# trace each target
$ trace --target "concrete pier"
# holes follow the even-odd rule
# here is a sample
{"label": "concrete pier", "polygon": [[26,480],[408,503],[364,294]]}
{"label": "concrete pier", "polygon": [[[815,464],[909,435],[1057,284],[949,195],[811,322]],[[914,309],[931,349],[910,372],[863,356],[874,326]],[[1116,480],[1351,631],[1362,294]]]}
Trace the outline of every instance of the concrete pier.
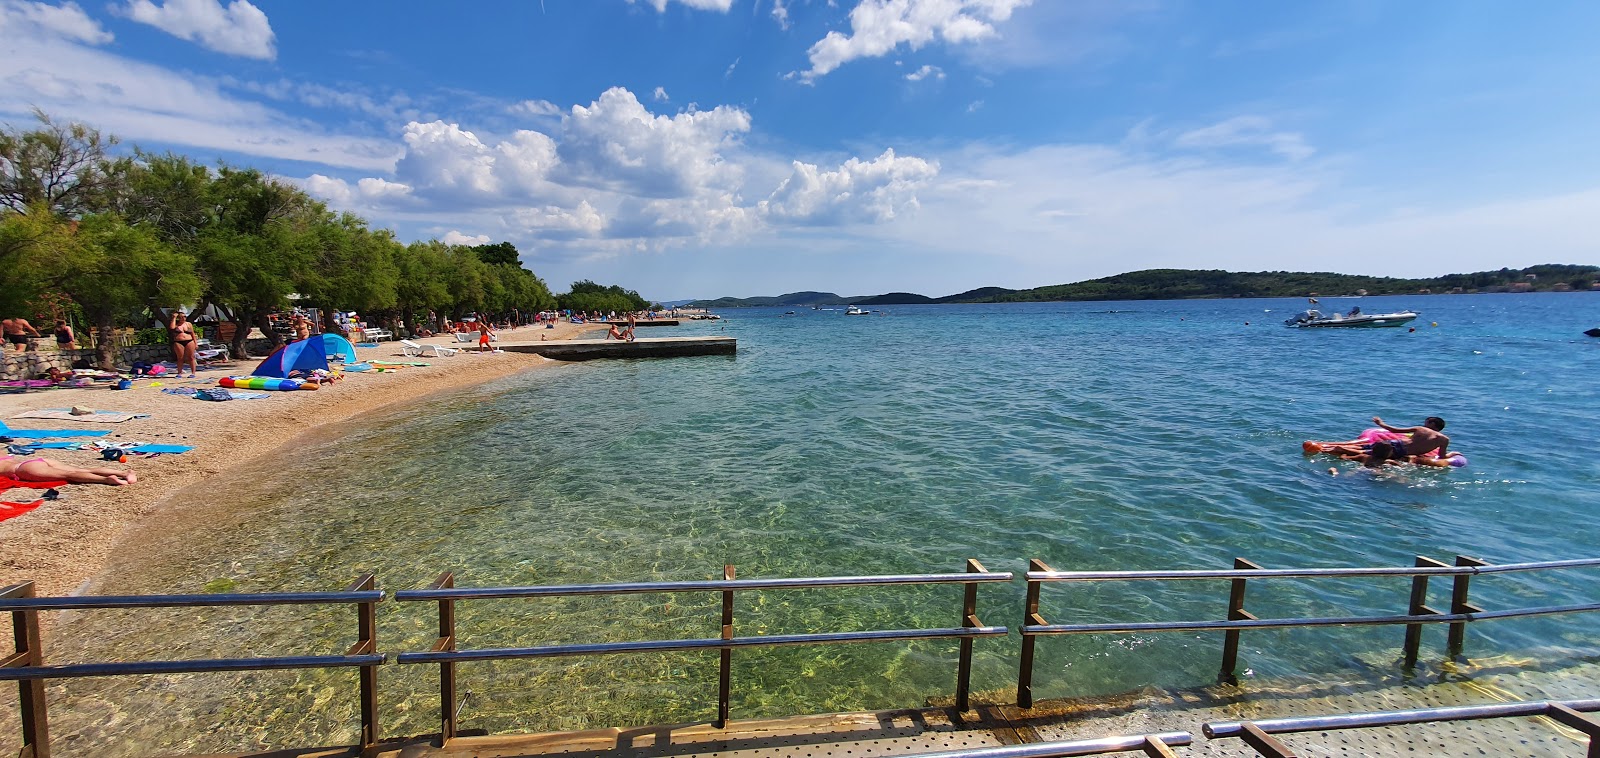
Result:
{"label": "concrete pier", "polygon": [[500,343],[496,346],[509,352],[531,353],[559,360],[576,361],[606,358],[649,358],[706,355],[731,355],[736,353],[736,338],[713,335],[713,337],[687,337],[641,338],[631,341],[598,339],[508,343]]}
{"label": "concrete pier", "polygon": [[[676,326],[680,325],[680,319],[651,319],[649,320],[641,319],[636,321],[634,325],[638,327],[667,326]],[[599,320],[589,323],[606,324],[616,324],[621,327],[626,327],[629,323],[624,319],[615,321]]]}

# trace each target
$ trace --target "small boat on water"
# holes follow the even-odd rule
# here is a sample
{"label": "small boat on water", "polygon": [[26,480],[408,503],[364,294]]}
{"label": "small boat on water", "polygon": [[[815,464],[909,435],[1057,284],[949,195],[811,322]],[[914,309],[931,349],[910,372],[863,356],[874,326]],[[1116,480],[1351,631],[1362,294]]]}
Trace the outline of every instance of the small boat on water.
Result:
{"label": "small boat on water", "polygon": [[1403,326],[1418,317],[1417,313],[1409,311],[1375,314],[1361,313],[1359,308],[1354,308],[1350,313],[1326,315],[1315,309],[1301,312],[1284,322],[1287,327],[1295,328],[1332,327],[1366,328]]}
{"label": "small boat on water", "polygon": [[843,314],[848,316],[857,315],[870,315],[871,311],[861,309],[860,307],[853,305],[849,305]]}

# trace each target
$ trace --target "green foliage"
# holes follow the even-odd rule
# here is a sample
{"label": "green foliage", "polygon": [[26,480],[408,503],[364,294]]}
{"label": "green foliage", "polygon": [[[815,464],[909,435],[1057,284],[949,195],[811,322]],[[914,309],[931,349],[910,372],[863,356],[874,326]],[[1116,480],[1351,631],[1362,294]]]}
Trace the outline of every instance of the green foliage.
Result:
{"label": "green foliage", "polygon": [[559,308],[577,311],[626,312],[646,310],[650,303],[633,290],[626,290],[617,285],[603,286],[589,280],[581,280],[573,283],[569,292],[557,297]]}
{"label": "green foliage", "polygon": [[107,210],[119,184],[122,163],[108,160],[105,152],[117,139],[103,137],[99,131],[80,123],[58,124],[36,109],[33,113],[41,125],[32,131],[20,131],[12,127],[0,132],[0,205],[14,213],[47,212],[64,219],[75,218],[85,213]]}
{"label": "green foliage", "polygon": [[134,335],[134,344],[141,345],[162,345],[169,343],[169,337],[167,329],[163,327],[151,327],[137,330]]}
{"label": "green foliage", "polygon": [[[1450,275],[1427,279],[1408,279],[1337,274],[1276,271],[1239,273],[1216,270],[1155,269],[1135,272],[1078,283],[1007,292],[964,300],[960,302],[1015,302],[1085,300],[1124,300],[1247,297],[1304,297],[1312,295],[1350,295],[1365,290],[1369,295],[1414,294],[1426,290],[1437,295],[1454,291],[1503,291],[1518,283],[1530,283],[1535,290],[1550,289],[1554,284],[1594,278],[1600,271],[1598,267],[1547,264],[1519,270],[1503,269],[1498,271]],[[1529,273],[1538,277],[1529,281]]]}
{"label": "green foliage", "polygon": [[482,262],[493,265],[509,265],[515,267],[520,267],[520,256],[515,246],[508,242],[495,243],[476,246],[471,248]]}

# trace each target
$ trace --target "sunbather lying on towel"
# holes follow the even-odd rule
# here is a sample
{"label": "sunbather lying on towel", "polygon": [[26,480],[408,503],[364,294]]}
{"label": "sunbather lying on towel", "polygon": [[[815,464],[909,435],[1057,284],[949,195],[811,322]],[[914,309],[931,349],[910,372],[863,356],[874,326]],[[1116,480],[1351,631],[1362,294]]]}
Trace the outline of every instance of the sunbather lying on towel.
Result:
{"label": "sunbather lying on towel", "polygon": [[96,468],[88,469],[68,465],[43,458],[24,459],[13,455],[0,456],[0,478],[9,478],[25,482],[66,481],[72,483],[101,484],[120,486],[136,483],[137,477],[133,471],[108,468]]}

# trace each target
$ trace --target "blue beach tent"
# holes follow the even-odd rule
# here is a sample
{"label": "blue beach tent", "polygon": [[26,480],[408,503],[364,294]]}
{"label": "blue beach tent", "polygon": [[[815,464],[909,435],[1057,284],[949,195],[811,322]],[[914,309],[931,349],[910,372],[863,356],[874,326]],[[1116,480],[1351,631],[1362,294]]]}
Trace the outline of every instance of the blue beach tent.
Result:
{"label": "blue beach tent", "polygon": [[347,364],[356,362],[355,350],[349,341],[340,336],[331,334],[320,334],[301,341],[288,344],[274,352],[251,373],[256,376],[287,378],[291,371],[309,372],[318,369],[327,370],[329,366],[327,359],[331,356],[342,356]]}

